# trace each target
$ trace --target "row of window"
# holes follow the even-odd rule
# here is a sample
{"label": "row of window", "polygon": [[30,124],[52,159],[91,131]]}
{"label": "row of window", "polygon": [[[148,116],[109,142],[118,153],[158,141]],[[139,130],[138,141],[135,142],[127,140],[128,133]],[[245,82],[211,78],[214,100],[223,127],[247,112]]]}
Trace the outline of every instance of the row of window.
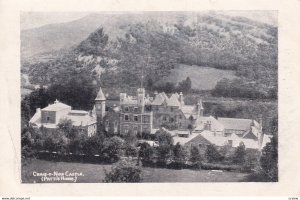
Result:
{"label": "row of window", "polygon": [[[176,122],[176,117],[177,116],[171,117],[168,115],[163,115],[162,118],[163,121]],[[182,115],[178,115],[177,117],[180,119],[182,119]]]}
{"label": "row of window", "polygon": [[[135,113],[137,113],[141,112],[141,111],[140,107],[133,107],[125,106],[123,110],[124,112],[128,112],[131,111]],[[151,111],[152,109],[151,105],[145,105],[144,109],[146,110],[144,111]]]}
{"label": "row of window", "polygon": [[[144,116],[143,119],[144,124],[145,123],[149,123],[150,119],[149,121],[149,116]],[[134,115],[132,121],[138,122],[139,120],[138,115]],[[124,121],[130,121],[130,119],[129,115],[126,115],[125,113],[124,117]]]}
{"label": "row of window", "polygon": [[164,111],[168,111],[168,110],[172,112],[176,111],[178,109],[175,107],[167,107],[157,106],[153,106],[153,110],[156,111],[163,110]]}
{"label": "row of window", "polygon": [[[126,135],[128,133],[130,129],[129,130],[129,126],[125,126],[123,127],[123,131]],[[134,134],[136,134],[141,131],[140,130],[138,127],[134,127],[132,131],[133,131]],[[144,132],[149,132],[150,131],[148,127],[143,127],[142,130]]]}

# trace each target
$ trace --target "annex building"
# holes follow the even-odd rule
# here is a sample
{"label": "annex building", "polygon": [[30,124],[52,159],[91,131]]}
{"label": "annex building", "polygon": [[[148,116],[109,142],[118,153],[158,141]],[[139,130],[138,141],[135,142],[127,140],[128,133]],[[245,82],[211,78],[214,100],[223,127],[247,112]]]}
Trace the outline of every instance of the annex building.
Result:
{"label": "annex building", "polygon": [[29,123],[32,127],[36,127],[38,128],[43,127],[49,129],[56,129],[59,123],[65,120],[71,120],[73,126],[75,126],[80,132],[91,136],[95,134],[97,130],[97,117],[95,109],[91,111],[76,110],[72,110],[71,106],[65,104],[57,100],[52,104],[50,104],[46,107],[42,109],[37,107],[35,115],[30,119]]}

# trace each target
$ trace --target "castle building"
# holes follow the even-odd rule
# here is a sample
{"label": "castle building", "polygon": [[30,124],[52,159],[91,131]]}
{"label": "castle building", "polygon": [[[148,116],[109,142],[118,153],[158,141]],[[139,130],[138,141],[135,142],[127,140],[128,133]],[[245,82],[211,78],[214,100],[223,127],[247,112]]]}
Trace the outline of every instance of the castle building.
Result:
{"label": "castle building", "polygon": [[144,133],[150,133],[152,132],[153,124],[153,113],[151,107],[151,100],[152,100],[149,96],[145,97],[145,89],[140,87],[137,91],[137,96],[130,96],[125,93],[121,93],[120,96],[120,134],[125,134],[129,132],[129,131],[134,133],[135,134],[146,132]]}
{"label": "castle building", "polygon": [[138,88],[135,96],[131,96],[125,93],[120,93],[120,98],[119,105],[106,106],[107,100],[103,92],[101,86],[95,100],[93,111],[72,110],[71,106],[62,103],[56,100],[54,103],[42,109],[38,108],[35,114],[30,120],[30,124],[34,127],[43,127],[51,129],[55,129],[60,122],[65,119],[72,121],[73,126],[77,127],[81,132],[91,136],[95,134],[97,130],[97,122],[107,133],[125,135],[123,134],[132,133],[136,135],[146,133],[151,134],[155,134],[158,130],[163,129],[172,135],[175,143],[179,142],[183,145],[203,145],[212,144],[218,146],[229,145],[236,148],[242,141],[247,148],[260,149],[270,140],[271,136],[262,133],[262,119],[259,123],[252,119],[226,118],[216,118],[212,116],[204,116],[204,109],[201,98],[195,105],[186,105],[182,93],[175,93],[168,95],[163,92],[159,93],[156,92],[154,97],[150,97],[146,92],[144,88]]}
{"label": "castle building", "polygon": [[[259,123],[252,119],[226,118],[216,118],[212,116],[204,116],[204,107],[201,99],[194,105],[186,105],[182,93],[174,93],[169,96],[163,92],[159,93],[155,92],[154,97],[147,96],[144,88],[138,88],[135,96],[131,96],[124,93],[120,93],[120,105],[115,107],[110,113],[105,116],[105,129],[111,133],[124,135],[129,132],[136,134],[146,133],[155,134],[160,128],[172,134],[175,143],[179,142],[183,145],[190,144],[196,145],[211,144],[219,146],[229,145],[236,148],[242,141],[248,149],[261,149],[270,140],[270,136],[266,135],[262,133],[262,122]],[[119,122],[117,119],[119,115]]]}

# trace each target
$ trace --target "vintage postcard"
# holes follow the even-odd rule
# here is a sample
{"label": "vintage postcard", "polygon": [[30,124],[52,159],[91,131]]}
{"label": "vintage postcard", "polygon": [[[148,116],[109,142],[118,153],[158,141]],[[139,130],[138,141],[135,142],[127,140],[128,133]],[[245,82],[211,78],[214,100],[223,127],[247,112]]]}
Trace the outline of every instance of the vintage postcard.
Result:
{"label": "vintage postcard", "polygon": [[[121,12],[75,13],[21,12],[21,122],[22,183],[99,182],[217,182],[278,181],[278,122],[277,86],[278,82],[278,27],[276,11],[168,12]],[[56,20],[69,20],[60,23]],[[56,22],[51,23],[52,17]]]}
{"label": "vintage postcard", "polygon": [[[20,128],[7,128],[10,140],[16,147],[13,159],[19,161],[13,167],[18,178],[9,181],[24,189],[49,186],[56,188],[67,186],[69,192],[72,188],[91,187],[79,183],[91,183],[103,190],[98,193],[106,194],[119,187],[128,194],[135,187],[139,188],[139,194],[143,194],[148,185],[155,192],[164,194],[160,185],[167,184],[166,192],[176,187],[183,189],[171,192],[179,195],[188,192],[184,188],[197,193],[198,187],[207,188],[208,194],[224,195],[231,193],[214,192],[215,183],[224,185],[223,189],[238,186],[246,193],[245,187],[252,187],[252,191],[260,190],[258,195],[273,193],[261,189],[267,187],[278,188],[288,182],[286,173],[290,169],[297,173],[293,176],[299,178],[299,164],[289,167],[285,161],[292,146],[299,143],[294,123],[287,114],[288,108],[298,97],[289,102],[287,98],[290,91],[286,80],[291,72],[281,61],[285,60],[283,51],[290,53],[291,38],[295,36],[288,30],[299,15],[283,18],[286,11],[278,1],[275,5],[246,7],[250,2],[231,8],[211,5],[204,9],[190,9],[194,4],[185,9],[170,9],[164,4],[155,4],[161,9],[155,9],[146,3],[152,9],[113,9],[105,4],[108,8],[99,10],[74,7],[76,9],[31,9],[20,2],[20,9],[15,9],[18,15],[16,36],[19,65],[15,70],[7,70],[8,74],[17,73],[18,83],[14,85],[15,90],[6,92],[9,96],[20,95],[17,99],[12,100],[8,97],[8,104],[18,116],[9,115]],[[299,181],[291,182],[288,195],[299,194]],[[230,188],[232,196],[239,193],[234,191]],[[299,34],[299,25],[293,30]],[[4,82],[7,89],[9,77]],[[297,111],[291,113],[296,119]],[[293,42],[300,42],[297,36]]]}

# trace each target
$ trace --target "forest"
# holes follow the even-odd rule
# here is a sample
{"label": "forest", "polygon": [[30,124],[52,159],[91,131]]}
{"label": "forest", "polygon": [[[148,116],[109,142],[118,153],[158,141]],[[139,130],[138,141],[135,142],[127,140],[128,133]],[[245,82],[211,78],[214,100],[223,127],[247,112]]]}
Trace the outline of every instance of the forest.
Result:
{"label": "forest", "polygon": [[173,31],[166,31],[166,25],[153,20],[144,23],[140,22],[118,27],[126,33],[122,37],[112,40],[109,33],[102,26],[93,32],[84,40],[76,46],[59,54],[52,59],[32,63],[22,62],[22,72],[29,75],[29,79],[32,84],[43,85],[49,85],[55,83],[60,83],[62,75],[71,76],[70,71],[87,72],[98,86],[118,88],[129,87],[136,87],[140,85],[142,74],[144,83],[151,88],[155,85],[158,89],[165,86],[158,85],[177,65],[182,64],[212,67],[224,70],[235,70],[238,79],[232,80],[221,80],[212,92],[213,96],[248,98],[253,99],[277,99],[277,67],[278,63],[277,52],[277,27],[252,21],[245,18],[231,18],[223,20],[217,16],[198,16],[197,23],[187,23],[187,19],[183,17],[175,23],[170,25]]}

